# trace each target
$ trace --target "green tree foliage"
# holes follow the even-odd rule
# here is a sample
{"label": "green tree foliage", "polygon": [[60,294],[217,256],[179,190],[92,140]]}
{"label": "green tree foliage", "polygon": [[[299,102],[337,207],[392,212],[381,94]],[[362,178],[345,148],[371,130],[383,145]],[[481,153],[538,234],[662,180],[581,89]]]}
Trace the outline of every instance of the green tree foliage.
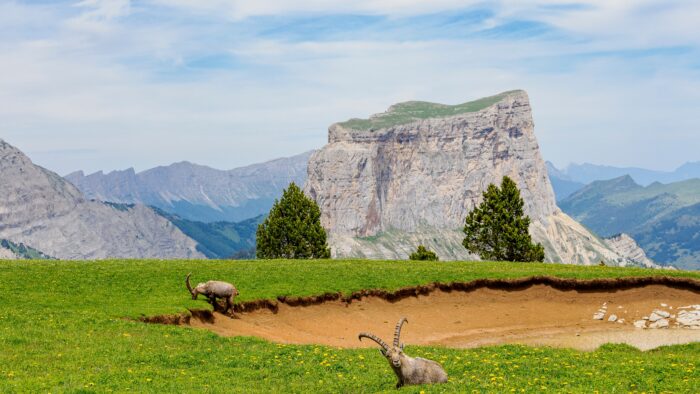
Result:
{"label": "green tree foliage", "polygon": [[422,245],[419,245],[416,251],[409,256],[409,260],[416,260],[435,261],[439,260],[438,256],[433,252],[429,250]]}
{"label": "green tree foliage", "polygon": [[258,227],[256,237],[256,254],[258,259],[271,259],[278,258],[297,259],[330,258],[330,250],[327,244],[326,233],[320,223],[320,209],[314,201],[305,196],[300,188],[293,181],[284,191],[281,200],[275,202],[267,218]]}
{"label": "green tree foliage", "polygon": [[528,230],[530,222],[530,217],[524,215],[523,207],[524,203],[516,184],[508,177],[504,177],[500,188],[493,184],[489,185],[483,195],[484,201],[467,215],[464,229],[465,237],[463,244],[470,252],[478,254],[483,260],[510,261],[528,262],[544,260],[544,247],[540,244],[533,244]]}

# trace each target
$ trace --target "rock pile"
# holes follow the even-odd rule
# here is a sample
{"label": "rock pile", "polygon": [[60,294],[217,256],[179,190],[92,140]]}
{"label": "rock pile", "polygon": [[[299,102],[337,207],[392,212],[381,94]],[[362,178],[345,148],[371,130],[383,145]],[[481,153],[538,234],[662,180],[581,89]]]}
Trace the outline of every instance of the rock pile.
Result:
{"label": "rock pile", "polygon": [[[690,305],[676,308],[677,312],[675,314],[669,311],[673,311],[674,307],[667,304],[661,304],[662,309],[654,309],[649,315],[633,322],[633,324],[636,328],[645,329],[682,328],[700,330],[700,305]],[[604,303],[599,310],[594,313],[593,320],[604,320],[607,313],[607,303]],[[616,322],[620,324],[624,324],[624,319],[615,314],[611,314],[606,321],[611,322]]]}

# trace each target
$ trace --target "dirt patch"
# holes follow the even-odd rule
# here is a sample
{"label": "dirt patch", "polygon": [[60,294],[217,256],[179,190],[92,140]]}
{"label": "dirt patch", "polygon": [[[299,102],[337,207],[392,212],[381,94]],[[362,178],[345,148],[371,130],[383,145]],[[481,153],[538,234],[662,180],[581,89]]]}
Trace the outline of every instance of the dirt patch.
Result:
{"label": "dirt patch", "polygon": [[[362,331],[369,331],[390,340],[394,325],[403,315],[410,321],[404,330],[403,341],[412,345],[440,345],[459,348],[508,343],[556,346],[592,350],[605,343],[627,343],[644,350],[663,345],[700,341],[700,331],[672,327],[665,329],[638,329],[632,323],[647,315],[664,303],[669,310],[686,305],[700,304],[700,281],[670,278],[634,278],[626,280],[574,281],[545,278],[532,278],[517,281],[477,281],[459,284],[435,284],[391,292],[379,290],[358,292],[348,297],[337,294],[300,298],[281,298],[276,301],[261,301],[239,305],[236,319],[216,313],[198,311],[189,319],[175,319],[171,324],[180,324],[207,329],[226,336],[256,336],[280,343],[303,344],[320,344],[348,348],[373,346],[370,342],[358,342],[357,334]],[[609,314],[615,314],[618,321],[594,320],[593,315],[605,304]]]}

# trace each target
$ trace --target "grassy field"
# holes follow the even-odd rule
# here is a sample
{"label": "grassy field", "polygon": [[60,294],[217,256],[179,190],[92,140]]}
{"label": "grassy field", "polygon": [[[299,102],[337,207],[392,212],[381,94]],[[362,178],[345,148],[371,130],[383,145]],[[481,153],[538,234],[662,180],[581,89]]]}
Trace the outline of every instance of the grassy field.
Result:
{"label": "grassy field", "polygon": [[[700,279],[700,273],[557,265],[453,262],[285,261],[104,261],[98,262],[0,261],[0,392],[349,392],[394,392],[395,378],[387,363],[374,349],[346,350],[316,346],[280,345],[252,338],[223,338],[209,332],[180,327],[144,324],[131,319],[138,317],[182,312],[189,308],[208,308],[206,302],[190,300],[182,282],[186,273],[193,270],[193,281],[214,277],[233,281],[241,291],[240,301],[285,295],[309,295],[338,291],[349,292],[367,288],[391,289],[437,281],[466,281],[478,278],[514,278],[535,275],[549,275],[567,278],[609,278],[629,276],[670,275]],[[700,385],[700,343],[642,352],[623,345],[606,346],[594,352],[518,346],[504,346],[465,350],[407,347],[409,354],[428,357],[442,362],[451,378],[447,385],[402,389],[401,392],[543,392],[695,392]]]}
{"label": "grassy field", "polygon": [[397,104],[391,107],[389,111],[381,113],[367,119],[363,119],[355,118],[339,124],[343,127],[356,130],[375,130],[410,123],[422,119],[447,117],[465,113],[476,112],[486,108],[500,101],[507,96],[517,91],[511,91],[456,105],[447,105],[443,104],[419,101],[410,101]]}

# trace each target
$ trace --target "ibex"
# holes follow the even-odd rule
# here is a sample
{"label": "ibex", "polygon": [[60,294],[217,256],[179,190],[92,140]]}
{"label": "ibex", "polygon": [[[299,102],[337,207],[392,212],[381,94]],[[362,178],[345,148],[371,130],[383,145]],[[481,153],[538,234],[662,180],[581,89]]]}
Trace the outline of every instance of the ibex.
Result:
{"label": "ibex", "polygon": [[386,357],[398,378],[397,389],[405,385],[413,385],[443,383],[448,382],[448,375],[439,363],[434,361],[422,358],[412,358],[403,353],[404,344],[400,343],[400,335],[403,324],[408,320],[404,317],[398,322],[396,326],[393,344],[391,348],[382,340],[373,334],[367,333],[359,333],[360,342],[364,338],[371,339],[381,346],[380,353]]}
{"label": "ibex", "polygon": [[233,300],[235,296],[239,295],[239,293],[235,286],[229,283],[220,281],[209,281],[205,283],[200,283],[193,289],[190,284],[190,279],[191,273],[187,275],[185,283],[194,300],[196,300],[199,294],[206,296],[211,304],[216,308],[217,304],[216,302],[217,298],[222,298],[226,300],[226,310],[223,312],[227,312],[231,310],[233,306]]}

